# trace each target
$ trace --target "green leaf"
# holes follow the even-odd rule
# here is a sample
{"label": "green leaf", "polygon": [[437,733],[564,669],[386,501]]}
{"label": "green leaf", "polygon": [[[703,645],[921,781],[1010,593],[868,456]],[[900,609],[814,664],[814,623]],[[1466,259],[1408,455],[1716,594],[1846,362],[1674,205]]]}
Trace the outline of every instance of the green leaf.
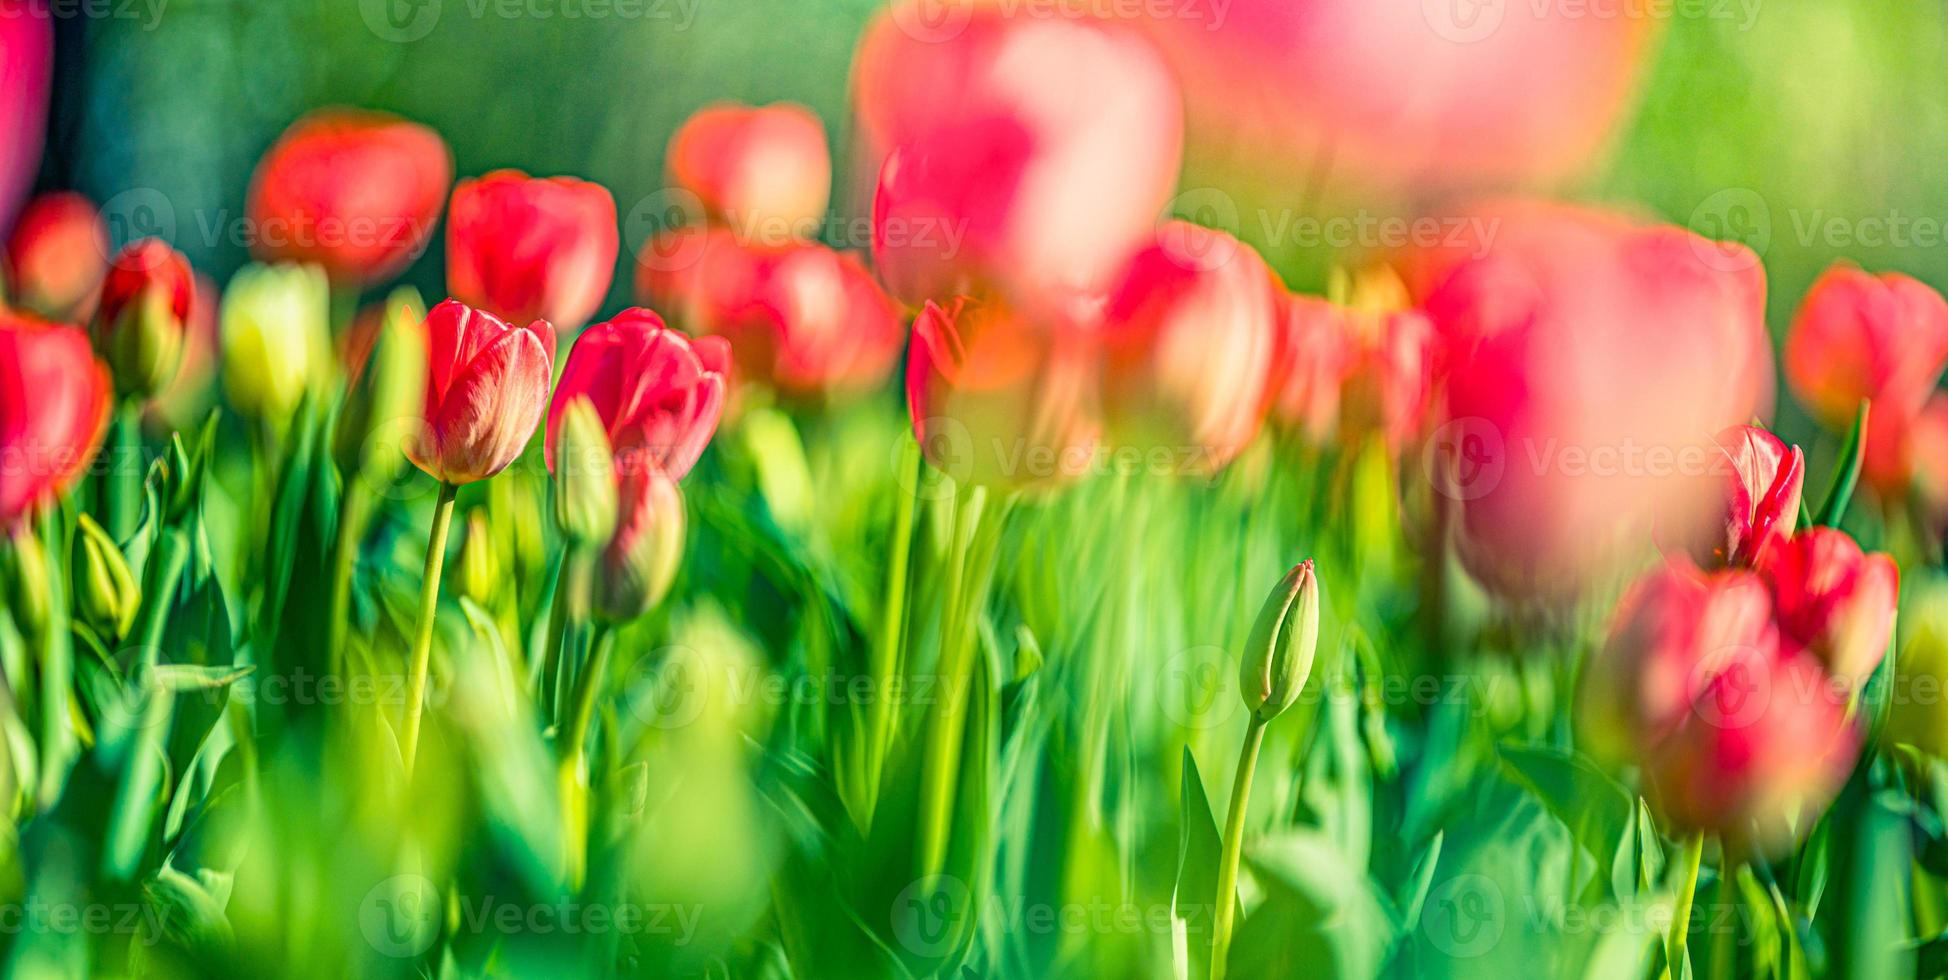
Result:
{"label": "green leaf", "polygon": [[1825,498],[1817,514],[1815,523],[1821,526],[1837,527],[1845,513],[1857,484],[1864,458],[1866,428],[1869,423],[1870,402],[1863,400],[1839,457],[1837,467]]}
{"label": "green leaf", "polygon": [[1310,976],[1319,977],[1377,977],[1398,931],[1366,871],[1350,862],[1336,842],[1315,831],[1293,829],[1248,847],[1245,860],[1266,896],[1238,926],[1228,962],[1229,975],[1239,977]]}
{"label": "green leaf", "polygon": [[1181,978],[1204,975],[1209,969],[1213,906],[1221,847],[1219,830],[1193,754],[1187,745],[1182,752],[1182,771],[1180,794],[1178,858],[1171,899],[1173,931],[1182,936],[1182,943],[1174,947],[1179,954],[1175,974]]}
{"label": "green leaf", "polygon": [[1514,781],[1526,788],[1573,833],[1587,852],[1598,861],[1611,862],[1628,834],[1632,832],[1636,816],[1635,798],[1590,761],[1577,753],[1550,747],[1503,744],[1497,751]]}

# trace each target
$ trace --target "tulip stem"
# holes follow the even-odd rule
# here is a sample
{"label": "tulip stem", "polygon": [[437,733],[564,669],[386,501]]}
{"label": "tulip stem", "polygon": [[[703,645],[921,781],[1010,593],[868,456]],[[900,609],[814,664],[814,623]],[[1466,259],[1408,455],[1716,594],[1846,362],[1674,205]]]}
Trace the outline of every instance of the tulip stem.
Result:
{"label": "tulip stem", "polygon": [[430,664],[431,644],[435,623],[446,542],[458,487],[442,481],[429,534],[427,552],[423,568],[421,606],[411,655],[408,694],[400,742],[405,773],[410,777],[413,771]]}
{"label": "tulip stem", "polygon": [[1241,859],[1242,839],[1252,783],[1263,740],[1266,723],[1253,714],[1249,720],[1234,778],[1220,854],[1213,926],[1210,980],[1224,980],[1235,914],[1237,878]]}
{"label": "tulip stem", "polygon": [[570,689],[567,683],[578,666],[579,652],[576,658],[563,658],[563,645],[579,633],[587,621],[593,582],[592,557],[583,549],[572,544],[564,551],[557,573],[557,587],[551,604],[548,635],[545,641],[539,679],[540,687],[538,701],[548,720],[558,725],[562,722],[568,706],[563,699]]}
{"label": "tulip stem", "polygon": [[118,543],[125,543],[134,530],[139,512],[138,501],[140,492],[141,470],[138,457],[140,446],[140,403],[130,398],[118,403],[106,456],[107,463],[102,473],[100,510],[107,530]]}
{"label": "tulip stem", "polygon": [[371,510],[371,494],[360,474],[352,473],[346,481],[344,495],[341,501],[332,556],[333,574],[331,582],[328,650],[333,676],[347,676],[348,658],[346,648],[348,634],[351,585],[359,556],[359,548]]}
{"label": "tulip stem", "polygon": [[921,458],[915,443],[907,442],[901,463],[905,477],[889,534],[889,554],[879,640],[874,646],[872,677],[874,684],[868,705],[865,787],[865,818],[869,826],[876,802],[892,728],[892,699],[887,695],[900,664],[908,616],[907,601],[913,520],[919,480],[923,478]]}
{"label": "tulip stem", "polygon": [[[1721,861],[1716,903],[1707,919],[1713,939],[1712,944],[1709,976],[1714,980],[1730,980],[1734,975],[1733,970],[1738,942],[1737,927],[1740,920],[1738,915],[1728,914],[1735,910],[1738,897],[1736,880],[1739,872],[1739,866],[1729,861]],[[1716,926],[1721,922],[1726,924],[1723,929]]]}
{"label": "tulip stem", "polygon": [[612,652],[614,631],[603,627],[593,641],[594,649],[591,661],[576,679],[572,701],[564,728],[559,732],[556,744],[558,785],[563,813],[564,857],[569,880],[576,885],[580,884],[586,864],[589,782],[586,743],[595,704]]}
{"label": "tulip stem", "polygon": [[1666,977],[1679,977],[1683,975],[1681,964],[1685,962],[1687,942],[1697,883],[1700,871],[1704,841],[1702,833],[1695,833],[1685,840],[1679,866],[1680,879],[1671,921],[1667,947]]}

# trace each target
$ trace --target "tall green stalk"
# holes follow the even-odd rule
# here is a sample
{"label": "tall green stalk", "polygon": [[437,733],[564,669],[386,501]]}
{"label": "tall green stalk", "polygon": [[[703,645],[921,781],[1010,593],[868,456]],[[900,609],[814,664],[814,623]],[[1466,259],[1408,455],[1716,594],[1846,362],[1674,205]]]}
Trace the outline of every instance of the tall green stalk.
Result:
{"label": "tall green stalk", "polygon": [[1255,770],[1262,744],[1266,724],[1254,714],[1249,720],[1234,778],[1220,854],[1213,926],[1211,980],[1224,980],[1235,915],[1235,899],[1245,819]]}
{"label": "tall green stalk", "polygon": [[1681,876],[1676,896],[1667,947],[1666,977],[1682,976],[1681,964],[1685,961],[1690,921],[1700,869],[1704,842],[1702,834],[1693,834],[1684,843],[1678,872]]}
{"label": "tall green stalk", "polygon": [[437,610],[440,583],[444,562],[445,547],[458,487],[442,481],[430,531],[422,578],[422,596],[414,642],[410,656],[409,686],[400,742],[404,769],[408,776],[413,772],[430,662],[431,644]]}

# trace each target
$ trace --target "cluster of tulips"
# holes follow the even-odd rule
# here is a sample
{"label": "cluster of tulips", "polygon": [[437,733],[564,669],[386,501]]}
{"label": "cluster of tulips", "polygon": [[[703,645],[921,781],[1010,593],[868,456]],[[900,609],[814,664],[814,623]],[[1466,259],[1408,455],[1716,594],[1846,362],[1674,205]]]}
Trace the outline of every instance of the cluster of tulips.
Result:
{"label": "cluster of tulips", "polygon": [[[1917,280],[1832,269],[1804,299],[1784,350],[1792,394],[1844,437],[1825,498],[1806,495],[1802,450],[1752,422],[1771,413],[1773,354],[1764,323],[1764,270],[1739,246],[1612,209],[1515,198],[1454,209],[1475,234],[1362,258],[1323,297],[1288,288],[1270,262],[1228,230],[1168,217],[1185,153],[1179,82],[1150,39],[1112,23],[1013,17],[981,7],[951,39],[918,38],[883,16],[863,38],[855,70],[856,178],[839,185],[870,201],[871,248],[848,251],[823,242],[834,171],[824,127],[808,109],[717,104],[695,114],[669,141],[667,195],[683,218],[633,246],[636,306],[602,318],[622,246],[617,205],[603,186],[509,170],[454,181],[453,158],[439,134],[375,111],[324,109],[294,123],[263,156],[247,195],[258,263],[220,289],[153,237],[115,245],[94,205],[76,193],[49,193],[28,204],[4,248],[5,312],[0,312],[0,524],[11,629],[34,650],[65,649],[71,632],[127,685],[135,705],[167,685],[233,683],[232,666],[274,674],[318,649],[338,675],[403,673],[404,702],[376,720],[413,784],[446,608],[458,605],[517,650],[514,686],[552,739],[566,881],[580,884],[605,818],[590,796],[614,778],[597,752],[621,646],[673,591],[696,516],[683,487],[721,427],[768,413],[773,402],[809,413],[871,400],[900,375],[913,439],[877,461],[919,463],[948,478],[938,625],[911,631],[905,594],[916,486],[902,486],[872,680],[921,665],[949,678],[988,677],[990,587],[1015,504],[1052,508],[1081,487],[1193,481],[1271,495],[1269,470],[1329,471],[1380,498],[1392,531],[1429,567],[1425,614],[1438,620],[1460,588],[1477,588],[1520,637],[1551,636],[1563,610],[1597,608],[1608,638],[1586,652],[1574,712],[1576,746],[1636,783],[1665,831],[1687,844],[1679,909],[1687,909],[1707,841],[1721,844],[1724,876],[1805,840],[1843,785],[1872,760],[1872,712],[1862,709],[1893,635],[1900,572],[1840,527],[1858,479],[1923,552],[1948,521],[1948,302]],[[1303,561],[1271,592],[1240,663],[1245,745],[1216,862],[1214,934],[1192,955],[1222,977],[1231,958],[1252,779],[1268,730],[1305,691],[1316,660],[1337,671],[1354,659],[1353,622],[1376,608],[1362,571]],[[851,832],[877,842],[897,763],[920,876],[982,865],[959,818],[973,787],[960,760],[986,749],[966,685],[923,715],[909,746],[881,700],[850,705],[828,765]],[[167,725],[116,726],[91,708],[69,732],[70,679],[44,667],[6,674],[34,678],[47,732],[34,772],[15,764],[16,813],[58,813],[66,771],[84,757],[115,773],[100,862],[125,879],[143,869]],[[251,453],[277,465],[244,481],[250,498],[231,519],[253,617],[248,659],[209,663],[182,621],[200,612],[216,563],[203,510],[208,477],[233,449],[206,420],[218,382]],[[399,515],[427,531],[402,661],[373,638],[379,614],[361,573],[388,564]],[[509,623],[483,599],[499,587],[495,539],[541,508],[502,510],[489,480],[525,502],[548,500],[548,554],[514,567],[525,601]],[[445,213],[445,299],[428,308],[410,288],[380,296],[428,247]],[[438,485],[430,512],[399,502],[408,462]],[[909,970],[956,968],[940,950],[907,948]],[[445,575],[456,510],[463,514],[457,571]],[[1683,963],[1686,929],[1672,929],[1668,963]],[[932,643],[931,659],[901,660],[902,644]],[[320,618],[293,582],[318,583]]]}

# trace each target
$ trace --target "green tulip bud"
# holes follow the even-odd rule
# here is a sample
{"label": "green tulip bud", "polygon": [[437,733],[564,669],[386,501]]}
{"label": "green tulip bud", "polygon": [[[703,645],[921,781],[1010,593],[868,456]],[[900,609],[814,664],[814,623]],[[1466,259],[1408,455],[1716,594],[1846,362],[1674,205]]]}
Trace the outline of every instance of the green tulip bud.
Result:
{"label": "green tulip bud", "polygon": [[686,529],[686,517],[682,497],[674,482],[652,464],[628,468],[618,482],[621,506],[617,527],[603,552],[595,592],[595,611],[605,622],[620,623],[639,617],[660,603],[671,587],[682,558]]}
{"label": "green tulip bud", "polygon": [[577,397],[564,409],[554,450],[554,515],[557,526],[571,547],[597,546],[610,541],[617,523],[618,495],[612,447],[593,403],[586,397]]}
{"label": "green tulip bud", "polygon": [[403,436],[421,424],[428,356],[425,333],[420,327],[427,314],[416,291],[405,286],[391,294],[370,336],[370,352],[355,365],[334,435],[334,459],[347,480],[360,473],[372,486],[386,486],[398,477],[407,463],[403,450]]}
{"label": "green tulip bud", "polygon": [[1902,634],[1895,662],[1897,673],[1885,733],[1890,742],[1909,744],[1937,758],[1948,758],[1948,679],[1948,619],[1948,578],[1919,579],[1911,588],[1899,616]]}
{"label": "green tulip bud", "polygon": [[46,559],[38,538],[25,524],[4,540],[6,547],[0,549],[0,581],[5,585],[5,597],[17,628],[24,636],[33,637],[40,635],[48,624],[51,602]]}
{"label": "green tulip bud", "polygon": [[1315,657],[1319,615],[1319,588],[1311,558],[1290,570],[1268,596],[1251,630],[1241,665],[1240,686],[1245,703],[1258,722],[1269,722],[1295,702],[1308,677]]}
{"label": "green tulip bud", "polygon": [[141,592],[120,547],[92,517],[84,513],[79,517],[70,564],[74,605],[78,618],[109,642],[117,641],[128,634],[140,604]]}
{"label": "green tulip bud", "polygon": [[236,274],[222,301],[222,373],[226,393],[239,411],[253,418],[282,423],[331,366],[329,334],[329,284],[323,272],[315,266],[252,266]]}
{"label": "green tulip bud", "polygon": [[484,607],[490,606],[499,591],[501,571],[498,553],[484,508],[476,507],[468,512],[465,535],[460,555],[458,580],[459,594]]}

